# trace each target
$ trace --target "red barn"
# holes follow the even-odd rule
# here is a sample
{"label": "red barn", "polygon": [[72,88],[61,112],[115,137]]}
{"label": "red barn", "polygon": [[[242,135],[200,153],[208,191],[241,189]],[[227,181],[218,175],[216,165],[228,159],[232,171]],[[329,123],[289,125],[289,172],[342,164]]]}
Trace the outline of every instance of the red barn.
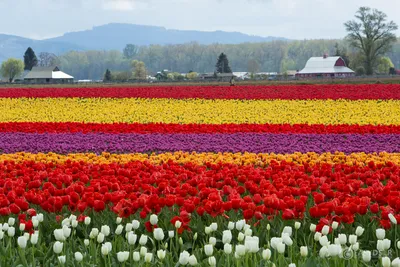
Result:
{"label": "red barn", "polygon": [[311,57],[307,62],[305,68],[300,71],[295,76],[301,78],[324,77],[351,77],[355,75],[355,72],[347,67],[345,61],[341,57],[337,56],[331,57],[325,55],[322,57]]}

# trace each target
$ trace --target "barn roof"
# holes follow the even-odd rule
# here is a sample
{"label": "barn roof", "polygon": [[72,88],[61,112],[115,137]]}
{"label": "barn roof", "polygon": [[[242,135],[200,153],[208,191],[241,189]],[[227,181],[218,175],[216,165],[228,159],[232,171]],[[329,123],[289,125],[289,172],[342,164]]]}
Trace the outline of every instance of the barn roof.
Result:
{"label": "barn roof", "polygon": [[61,71],[60,71],[58,67],[33,67],[31,71],[23,78],[26,79],[73,79],[73,77]]}
{"label": "barn roof", "polygon": [[354,73],[354,71],[345,66],[335,66],[338,61],[338,60],[342,59],[343,60],[342,58],[338,56],[333,56],[335,57],[311,57],[307,62],[305,68],[301,70],[298,74],[308,74],[329,73]]}

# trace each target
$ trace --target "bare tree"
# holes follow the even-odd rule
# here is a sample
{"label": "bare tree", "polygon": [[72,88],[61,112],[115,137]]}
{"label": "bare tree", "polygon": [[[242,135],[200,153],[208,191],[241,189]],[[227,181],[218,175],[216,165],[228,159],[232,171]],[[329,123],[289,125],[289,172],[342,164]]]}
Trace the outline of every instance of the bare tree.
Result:
{"label": "bare tree", "polygon": [[50,67],[54,66],[59,65],[60,61],[56,55],[52,53],[45,52],[41,52],[39,55],[38,66],[45,67]]}
{"label": "bare tree", "polygon": [[367,75],[372,75],[375,67],[378,62],[379,57],[383,55],[390,50],[393,44],[397,40],[396,36],[393,32],[397,30],[398,28],[397,24],[392,21],[387,22],[387,15],[384,13],[376,9],[372,9],[368,7],[360,7],[355,16],[356,20],[349,21],[344,24],[347,32],[348,32],[347,39],[352,46],[360,50],[364,57],[364,67]]}

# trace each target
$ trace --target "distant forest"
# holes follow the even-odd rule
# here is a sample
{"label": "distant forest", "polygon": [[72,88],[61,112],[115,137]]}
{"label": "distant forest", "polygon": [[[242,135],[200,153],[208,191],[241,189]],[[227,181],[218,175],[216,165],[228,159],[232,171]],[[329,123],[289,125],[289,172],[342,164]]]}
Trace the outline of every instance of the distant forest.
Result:
{"label": "distant forest", "polygon": [[[325,52],[332,56],[336,50],[334,45],[338,42],[340,49],[345,51],[350,61],[350,67],[354,69],[359,65],[359,56],[342,40],[305,40],[303,41],[275,41],[260,43],[246,43],[233,45],[221,44],[201,45],[195,42],[191,43],[174,45],[155,45],[135,47],[127,58],[122,51],[113,50],[109,51],[72,51],[59,56],[57,60],[63,71],[72,75],[77,79],[102,79],[107,68],[113,71],[131,71],[131,61],[136,59],[144,62],[149,73],[152,74],[165,69],[175,72],[184,73],[191,71],[201,73],[214,72],[216,61],[220,53],[225,53],[228,57],[231,68],[234,72],[245,72],[249,71],[266,72],[284,72],[288,70],[299,70],[303,68],[307,60],[313,56],[322,56]],[[400,68],[400,41],[393,46],[392,52],[387,55],[391,60],[396,68]]]}

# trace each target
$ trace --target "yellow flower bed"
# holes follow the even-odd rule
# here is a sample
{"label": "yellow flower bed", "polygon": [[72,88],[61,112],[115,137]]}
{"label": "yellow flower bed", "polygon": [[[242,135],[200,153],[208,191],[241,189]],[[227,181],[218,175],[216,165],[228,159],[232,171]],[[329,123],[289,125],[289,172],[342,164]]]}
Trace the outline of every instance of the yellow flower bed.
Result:
{"label": "yellow flower bed", "polygon": [[23,98],[11,99],[1,98],[0,103],[2,110],[0,117],[0,122],[94,122],[101,123],[124,122],[131,123],[135,122],[144,123],[161,122],[166,123],[200,123],[213,124],[236,123],[269,123],[278,124],[287,123],[294,124],[298,123],[313,124],[353,124],[364,125],[368,124],[377,125],[400,124],[400,100],[361,100],[357,101],[343,100],[220,100],[186,99],[181,100],[171,99],[147,99],[123,98],[119,99],[105,98]]}
{"label": "yellow flower bed", "polygon": [[147,161],[153,164],[162,164],[171,160],[180,164],[191,163],[199,165],[203,165],[207,163],[228,163],[240,165],[266,166],[272,161],[282,162],[280,161],[292,162],[296,164],[302,164],[307,163],[311,165],[326,163],[331,164],[342,164],[363,166],[368,164],[371,161],[384,164],[389,161],[400,166],[400,153],[375,153],[371,154],[363,153],[354,153],[347,155],[341,152],[333,153],[326,153],[318,154],[313,152],[305,153],[282,154],[266,153],[259,154],[251,153],[193,153],[181,152],[154,154],[150,155],[146,154],[116,154],[104,153],[100,155],[89,153],[81,153],[64,155],[53,153],[46,154],[42,153],[34,154],[21,152],[13,154],[0,154],[0,162],[9,161],[20,163],[26,161],[45,162],[52,162],[56,164],[60,164],[64,163],[68,160],[75,162],[82,162],[93,164],[102,164],[115,163],[124,164],[133,161]]}

